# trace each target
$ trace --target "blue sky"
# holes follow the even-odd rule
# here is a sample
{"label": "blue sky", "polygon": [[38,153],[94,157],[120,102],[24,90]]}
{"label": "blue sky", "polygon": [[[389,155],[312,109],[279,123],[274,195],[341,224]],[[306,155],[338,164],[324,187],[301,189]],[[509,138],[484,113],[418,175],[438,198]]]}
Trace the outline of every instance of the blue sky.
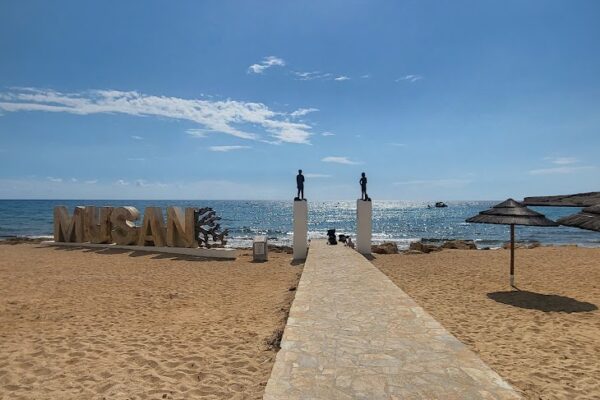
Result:
{"label": "blue sky", "polygon": [[376,199],[432,200],[489,199],[600,190],[600,3],[593,1],[385,1],[243,2],[29,1],[0,2],[0,198],[253,199],[289,199],[295,194],[295,171],[301,167],[307,175],[306,194],[309,199],[351,199],[359,196],[359,172],[367,172],[370,196]]}

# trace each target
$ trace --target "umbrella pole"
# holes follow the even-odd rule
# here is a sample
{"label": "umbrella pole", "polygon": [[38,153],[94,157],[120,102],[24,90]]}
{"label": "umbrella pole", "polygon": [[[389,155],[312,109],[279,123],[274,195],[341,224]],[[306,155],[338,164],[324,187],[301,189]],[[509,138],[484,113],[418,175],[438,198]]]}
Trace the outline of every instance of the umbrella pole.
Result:
{"label": "umbrella pole", "polygon": [[510,260],[510,286],[514,288],[514,258],[515,236],[515,225],[511,223],[510,227],[511,243],[510,251],[511,249]]}

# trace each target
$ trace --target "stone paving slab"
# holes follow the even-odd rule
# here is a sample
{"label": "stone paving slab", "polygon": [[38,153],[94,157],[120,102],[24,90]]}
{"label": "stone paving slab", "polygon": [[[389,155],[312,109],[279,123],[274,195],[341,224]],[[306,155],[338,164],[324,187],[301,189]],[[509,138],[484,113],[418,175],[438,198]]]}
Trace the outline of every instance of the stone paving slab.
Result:
{"label": "stone paving slab", "polygon": [[519,395],[506,382],[452,335],[366,259],[354,250],[341,246],[329,246],[323,241],[312,241],[302,275],[284,332],[281,346],[263,397],[265,400],[288,399],[519,399]]}

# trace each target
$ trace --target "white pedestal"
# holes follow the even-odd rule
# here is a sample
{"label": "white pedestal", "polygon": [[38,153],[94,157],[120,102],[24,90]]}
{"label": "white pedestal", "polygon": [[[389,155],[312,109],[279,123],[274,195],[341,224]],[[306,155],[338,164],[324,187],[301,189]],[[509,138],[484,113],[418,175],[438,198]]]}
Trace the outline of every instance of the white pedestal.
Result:
{"label": "white pedestal", "polygon": [[356,248],[359,253],[364,254],[371,254],[372,225],[372,201],[364,201],[359,199],[357,202],[357,239]]}
{"label": "white pedestal", "polygon": [[307,243],[308,227],[308,210],[307,201],[301,200],[303,201],[294,201],[293,210],[294,215],[293,216],[293,260],[301,260],[306,259],[307,255],[308,241]]}

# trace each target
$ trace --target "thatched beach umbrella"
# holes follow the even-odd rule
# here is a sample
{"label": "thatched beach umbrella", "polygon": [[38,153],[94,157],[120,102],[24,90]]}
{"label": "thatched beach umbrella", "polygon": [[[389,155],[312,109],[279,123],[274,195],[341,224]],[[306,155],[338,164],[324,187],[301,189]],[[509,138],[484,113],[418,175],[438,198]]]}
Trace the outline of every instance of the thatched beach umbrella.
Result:
{"label": "thatched beach umbrella", "polygon": [[600,204],[584,208],[580,213],[575,214],[559,219],[557,222],[562,225],[580,228],[583,229],[595,231],[600,231]]}
{"label": "thatched beach umbrella", "polygon": [[477,216],[471,217],[465,222],[495,224],[510,225],[511,244],[510,277],[510,285],[514,287],[514,255],[515,233],[515,225],[538,226],[559,226],[556,222],[548,219],[543,215],[528,208],[522,204],[512,199],[509,199],[494,206],[488,210],[480,212]]}

